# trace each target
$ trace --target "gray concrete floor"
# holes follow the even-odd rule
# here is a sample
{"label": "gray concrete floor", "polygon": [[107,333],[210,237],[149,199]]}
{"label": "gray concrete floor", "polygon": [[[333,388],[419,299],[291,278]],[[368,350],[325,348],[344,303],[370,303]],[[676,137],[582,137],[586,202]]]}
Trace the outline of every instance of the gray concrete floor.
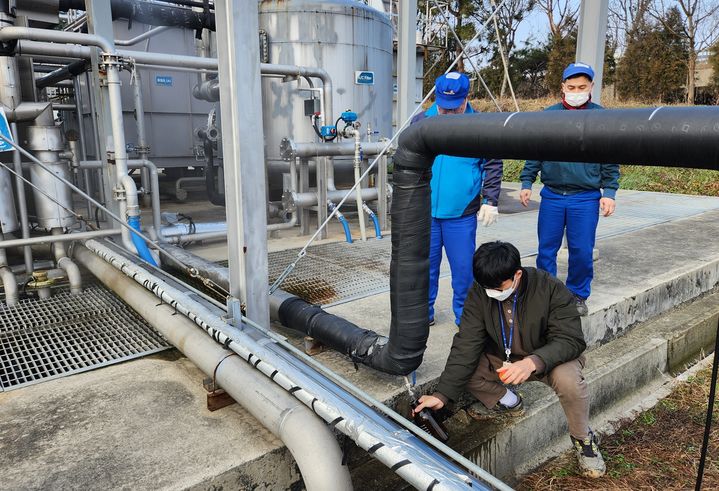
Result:
{"label": "gray concrete floor", "polygon": [[[207,412],[201,373],[185,359],[159,355],[0,394],[0,489],[147,489],[210,488],[243,489],[252,477],[237,470],[250,463],[267,490],[273,481],[280,487],[288,487],[298,479],[294,466],[282,452],[280,443],[237,405],[213,413]],[[719,199],[625,191],[618,195],[616,216],[600,220],[594,294],[588,302],[592,313],[584,322],[585,332],[602,340],[592,329],[600,325],[615,334],[646,316],[654,315],[651,310],[637,308],[637,299],[654,291],[646,301],[664,309],[672,308],[671,298],[681,299],[679,292],[665,288],[674,279],[690,274],[698,289],[680,287],[695,296],[716,283],[719,266]],[[478,242],[499,239],[513,241],[526,256],[525,264],[533,265],[532,253],[536,250],[536,208],[523,213],[516,203],[517,186],[506,185],[498,225],[478,231]],[[424,363],[417,372],[418,384],[430,383],[440,375],[456,330],[450,310],[451,290],[448,277],[441,280],[436,324],[431,331]],[[315,358],[380,400],[388,400],[403,390],[400,379],[361,367],[357,371],[349,359],[327,350]],[[361,326],[387,334],[389,327],[389,295],[382,293],[333,307],[329,310]],[[270,248],[301,247],[307,239],[288,235],[270,242]],[[214,259],[224,259],[221,243],[201,252]],[[298,346],[303,341],[297,335],[282,331]],[[282,455],[269,463],[261,460],[269,454]],[[629,305],[621,316],[615,305]],[[333,240],[341,240],[340,231],[334,228]]]}

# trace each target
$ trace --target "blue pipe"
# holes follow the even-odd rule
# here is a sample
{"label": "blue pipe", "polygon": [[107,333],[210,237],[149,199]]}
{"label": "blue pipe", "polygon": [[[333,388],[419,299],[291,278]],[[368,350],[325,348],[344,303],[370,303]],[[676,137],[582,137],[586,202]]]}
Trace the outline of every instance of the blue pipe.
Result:
{"label": "blue pipe", "polygon": [[[153,266],[157,267],[157,263],[152,256],[146,243],[139,235],[131,232],[131,237],[139,256],[145,261]],[[134,230],[141,231],[141,226],[140,215],[128,217],[128,223]]]}
{"label": "blue pipe", "polygon": [[351,233],[348,222],[347,221],[343,215],[338,214],[338,219],[341,223],[343,227],[345,234],[347,243],[353,243],[353,239],[352,238]]}
{"label": "blue pipe", "polygon": [[372,212],[370,212],[369,215],[372,220],[374,224],[376,237],[378,239],[382,239],[382,235],[378,219],[376,215]]}

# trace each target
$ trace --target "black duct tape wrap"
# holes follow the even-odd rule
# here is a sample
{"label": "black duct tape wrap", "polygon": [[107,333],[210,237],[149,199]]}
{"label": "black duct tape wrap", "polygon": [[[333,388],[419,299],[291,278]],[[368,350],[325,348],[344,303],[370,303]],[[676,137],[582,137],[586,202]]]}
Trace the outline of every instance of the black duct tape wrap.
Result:
{"label": "black duct tape wrap", "polygon": [[318,340],[337,351],[349,355],[354,361],[363,362],[366,358],[368,353],[377,342],[381,342],[383,338],[371,330],[363,329],[344,319],[326,312],[320,307],[309,303],[298,297],[292,296],[282,303],[278,311],[280,323],[284,326],[301,332]]}
{"label": "black duct tape wrap", "polygon": [[445,154],[458,156],[506,159],[612,163],[711,169],[719,170],[719,107],[662,107],[644,109],[549,111],[530,113],[491,113],[439,116],[425,119],[407,128],[399,138],[394,163],[399,166],[422,169],[430,168],[436,155]]}
{"label": "black duct tape wrap", "polygon": [[[169,4],[155,3],[143,0],[109,0],[111,4],[112,19],[127,19],[155,26],[171,26],[182,27],[194,30],[205,28],[215,31],[215,13],[207,13],[180,6]],[[85,0],[59,0],[59,11],[65,11],[71,9],[85,10]]]}

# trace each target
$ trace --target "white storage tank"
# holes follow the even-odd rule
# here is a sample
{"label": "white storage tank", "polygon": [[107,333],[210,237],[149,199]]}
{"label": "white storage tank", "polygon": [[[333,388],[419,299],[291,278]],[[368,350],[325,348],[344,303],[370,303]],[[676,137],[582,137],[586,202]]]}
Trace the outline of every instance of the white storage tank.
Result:
{"label": "white storage tank", "polygon": [[[388,137],[392,136],[392,95],[393,31],[388,15],[361,2],[354,0],[261,0],[259,4],[259,25],[267,34],[269,63],[323,68],[331,76],[333,84],[333,119],[337,119],[342,111],[350,109],[358,114],[362,133],[366,132],[368,125],[380,134],[374,136],[374,142],[378,136]],[[282,160],[279,155],[279,144],[286,136],[297,142],[319,141],[305,113],[303,99],[311,98],[311,92],[300,89],[309,87],[306,81],[284,81],[280,78],[263,77],[263,104],[266,156],[271,169]],[[320,80],[314,80],[316,88],[321,86]],[[328,126],[335,121],[325,121]]]}

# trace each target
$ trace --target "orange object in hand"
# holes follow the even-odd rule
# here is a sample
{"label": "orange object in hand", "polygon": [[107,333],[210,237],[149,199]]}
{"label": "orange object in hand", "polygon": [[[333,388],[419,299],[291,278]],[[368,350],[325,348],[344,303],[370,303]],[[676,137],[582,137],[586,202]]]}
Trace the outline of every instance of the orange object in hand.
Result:
{"label": "orange object in hand", "polygon": [[509,375],[506,370],[506,367],[504,367],[499,369],[498,368],[497,372],[500,379],[504,384],[509,377]]}

